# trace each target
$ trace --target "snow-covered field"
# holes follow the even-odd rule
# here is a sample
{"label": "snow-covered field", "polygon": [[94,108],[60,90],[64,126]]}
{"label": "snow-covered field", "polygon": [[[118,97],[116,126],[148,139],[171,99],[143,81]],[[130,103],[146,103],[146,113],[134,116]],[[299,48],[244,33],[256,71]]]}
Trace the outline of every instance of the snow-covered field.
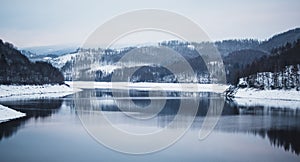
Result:
{"label": "snow-covered field", "polygon": [[90,89],[96,88],[103,89],[133,89],[138,90],[157,91],[161,91],[159,90],[168,91],[173,91],[192,92],[210,92],[223,93],[228,87],[228,85],[212,84],[206,84],[186,83],[157,83],[141,82],[137,83],[117,82],[112,83],[110,82],[86,82],[77,81],[73,82],[65,82],[75,88]]}
{"label": "snow-covered field", "polygon": [[27,114],[19,112],[4,106],[0,105],[0,123],[3,122],[13,119],[23,117]]}
{"label": "snow-covered field", "polygon": [[[0,100],[11,100],[24,99],[45,98],[61,97],[80,91],[80,89],[70,87],[66,85],[21,85],[23,86],[17,85],[0,85]],[[17,118],[25,116],[25,114],[21,112],[16,111],[7,107],[0,105],[0,123],[6,121]]]}

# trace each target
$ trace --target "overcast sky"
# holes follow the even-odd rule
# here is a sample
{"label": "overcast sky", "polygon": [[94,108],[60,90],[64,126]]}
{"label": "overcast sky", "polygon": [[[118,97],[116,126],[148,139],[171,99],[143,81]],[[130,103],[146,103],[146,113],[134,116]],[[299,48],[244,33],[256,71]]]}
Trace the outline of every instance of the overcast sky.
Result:
{"label": "overcast sky", "polygon": [[206,1],[196,0],[150,0],[146,1],[140,0],[107,0],[103,1],[95,0],[90,1],[86,0],[79,1],[73,0],[51,0],[47,1],[35,0],[1,0],[0,9],[0,38],[4,40],[12,43],[19,47],[61,44],[80,44],[101,24],[115,16],[128,11],[146,8],[164,9],[178,13],[187,17],[196,22],[209,35],[212,40],[220,40],[232,38],[255,38],[263,40],[277,33],[300,26],[300,0],[210,0]]}

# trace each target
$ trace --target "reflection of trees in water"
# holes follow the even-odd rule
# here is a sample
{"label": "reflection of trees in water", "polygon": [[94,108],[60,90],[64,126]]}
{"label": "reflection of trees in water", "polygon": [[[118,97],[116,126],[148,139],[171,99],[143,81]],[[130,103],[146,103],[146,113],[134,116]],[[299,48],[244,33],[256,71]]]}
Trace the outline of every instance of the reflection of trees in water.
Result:
{"label": "reflection of trees in water", "polygon": [[[121,110],[132,111],[136,110],[130,108],[130,104],[134,103],[135,104],[142,107],[145,107],[149,105],[148,101],[152,98],[147,98],[149,95],[149,91],[130,90],[129,92],[131,98],[122,98],[122,94],[129,93],[125,90],[120,90],[116,92],[119,98],[114,98],[112,92],[109,90],[85,90],[74,95],[75,99],[75,104],[70,102],[66,101],[67,104],[71,105],[72,108],[77,107],[84,111],[121,111],[116,103],[124,106]],[[169,116],[176,115],[179,109],[179,107],[182,101],[188,102],[196,99],[199,103],[198,110],[196,116],[206,116],[209,109],[209,105],[212,104],[212,109],[213,113],[218,114],[221,109],[219,105],[224,102],[224,98],[217,94],[210,93],[206,92],[194,93],[196,92],[173,92],[169,91],[171,92],[166,92],[166,98],[162,97],[162,100],[167,100],[163,108],[158,114],[158,116]],[[233,109],[230,105],[225,103],[225,107],[222,111],[222,115],[237,115],[238,112],[235,106]],[[158,108],[155,106],[161,106],[158,101],[158,105],[152,103],[152,107],[147,108],[151,110],[151,109],[155,110]],[[188,115],[191,107],[187,106],[185,111]],[[158,97],[162,95],[157,92]],[[168,121],[171,119],[168,117]],[[156,98],[155,100],[160,100]]]}
{"label": "reflection of trees in water", "polygon": [[[237,109],[233,107],[229,107],[229,105],[225,103],[223,110],[220,106],[224,102],[224,98],[217,96],[211,95],[213,96],[201,98],[197,101],[199,101],[199,105],[197,113],[194,122],[191,126],[191,129],[195,130],[199,130],[201,127],[205,117],[207,114],[209,110],[210,112],[211,117],[215,117],[216,115],[220,114],[223,116],[227,116],[238,115],[238,113]],[[158,116],[159,120],[159,124],[157,124],[161,127],[166,127],[169,123],[173,121],[174,117],[173,115],[176,115],[177,111],[176,106],[178,107],[178,103],[174,102],[173,103],[169,105],[171,106],[165,108],[162,110],[162,114]],[[192,117],[188,115],[183,116],[179,117],[176,126],[181,127],[182,125],[186,126],[183,124],[186,120],[186,119]],[[189,115],[188,110],[187,110],[187,114]]]}
{"label": "reflection of trees in water", "polygon": [[[85,90],[75,94],[75,95],[72,96],[75,98],[91,98],[95,97],[100,98],[109,98],[113,97],[113,94],[111,90],[107,90],[105,89],[103,90],[98,89],[94,90]],[[163,96],[163,94],[168,97],[210,97],[211,95],[211,93],[207,92],[182,92],[164,91],[154,91],[157,96]],[[136,97],[149,97],[149,91],[143,90],[128,90],[123,90],[119,89],[121,90],[115,90],[114,92],[118,97],[127,96],[126,94],[130,93],[129,94],[129,96],[133,98]]]}
{"label": "reflection of trees in water", "polygon": [[35,100],[28,100],[8,101],[1,101],[1,105],[4,105],[16,110],[19,111],[26,113],[26,116],[21,118],[5,122],[0,124],[1,125],[0,130],[0,140],[1,142],[2,138],[6,138],[10,137],[20,129],[24,126],[27,121],[32,118],[36,119],[41,118],[45,118],[50,116],[54,113],[58,112],[58,111],[62,104],[62,100],[46,99],[39,99]]}
{"label": "reflection of trees in water", "polygon": [[23,127],[25,123],[24,121],[28,119],[27,117],[22,117],[24,118],[12,120],[7,122],[1,123],[0,124],[1,128],[0,126],[0,141],[4,138],[6,138],[11,137],[14,133],[18,132],[16,131]]}
{"label": "reflection of trees in water", "polygon": [[295,129],[293,130],[281,130],[271,129],[266,132],[267,136],[268,136],[271,143],[272,144],[275,146],[279,147],[283,147],[285,151],[291,151],[299,155],[300,151],[300,141],[299,139],[300,135],[300,131]]}
{"label": "reflection of trees in water", "polygon": [[[83,109],[89,110],[108,111],[120,111],[116,103],[116,102],[120,105],[128,105],[128,111],[133,111],[130,108],[130,103],[133,103],[139,106],[144,107],[148,106],[151,98],[147,98],[149,95],[149,91],[130,90],[130,98],[122,98],[123,94],[126,96],[124,93],[128,93],[127,91],[123,90],[116,92],[119,98],[114,98],[112,92],[108,90],[86,90],[76,94],[74,98],[81,100],[75,103]],[[207,113],[211,98],[215,101],[220,100],[219,102],[224,99],[217,96],[211,94],[213,93],[203,92],[199,93],[191,92],[166,92],[166,98],[162,97],[161,101],[162,100],[166,100],[166,104],[162,110],[158,115],[172,115],[177,113],[180,105],[181,100],[195,100],[195,97],[199,102],[199,106],[197,116],[205,116]],[[230,109],[223,110],[223,115],[230,115],[237,114],[237,112]],[[158,105],[153,104],[153,109],[157,109],[154,107],[159,105],[159,102]],[[157,93],[157,97],[163,96],[157,92]],[[121,109],[126,111],[126,106]],[[219,108],[216,108],[215,111],[219,111]],[[144,96],[146,98],[140,98]],[[155,100],[160,100],[156,98]],[[186,108],[189,109],[189,107]]]}
{"label": "reflection of trees in water", "polygon": [[[297,109],[281,108],[272,107],[266,106],[267,107],[261,106],[247,106],[240,107],[236,105],[230,105],[233,107],[237,107],[238,113],[244,117],[242,121],[235,120],[235,123],[225,124],[228,125],[233,125],[228,128],[220,126],[219,130],[220,129],[224,131],[233,132],[251,133],[259,136],[263,138],[267,137],[273,147],[283,148],[284,150],[300,155],[300,143],[299,139],[300,135],[300,113]],[[249,117],[249,122],[245,122],[247,117]],[[219,121],[221,122],[226,123],[226,121]],[[240,122],[244,122],[243,124],[238,123]]]}
{"label": "reflection of trees in water", "polygon": [[[256,135],[258,135],[263,138],[267,137],[272,146],[285,149],[284,150],[292,152],[299,155],[300,149],[300,144],[298,139],[300,136],[300,113],[298,110],[277,108],[273,107],[257,106],[241,107],[231,102],[226,102],[222,111],[222,117],[219,121],[216,129],[224,132],[239,133],[250,133]],[[105,91],[83,91],[82,93],[78,93],[78,98],[87,98],[87,100],[79,101],[81,102],[76,104],[82,104],[82,106],[88,110],[103,111],[120,111],[116,104],[116,100],[121,104],[128,105],[128,99],[114,99],[110,90]],[[199,106],[196,119],[191,128],[192,129],[198,131],[203,123],[204,117],[207,114],[210,103],[214,106],[212,110],[218,113],[219,109],[218,106],[220,102],[222,102],[223,98],[210,93],[190,93],[168,92],[167,97],[192,97],[183,99],[187,100],[191,100],[195,97],[199,99]],[[163,109],[159,113],[154,122],[153,121],[154,126],[165,127],[172,122],[179,109],[180,99],[173,98],[171,99],[167,99],[166,104]],[[185,126],[184,122],[191,116],[181,116],[175,125],[174,129]],[[144,91],[131,91],[130,97],[147,97],[148,93]],[[128,123],[127,117],[120,119],[120,115],[116,115],[115,117],[109,117],[117,122],[131,124],[133,125],[137,123]],[[133,101],[141,106],[148,106],[147,99],[137,99]],[[97,97],[97,100],[88,100],[92,97]],[[125,93],[125,91],[120,91],[120,93]],[[84,105],[89,105],[91,106],[84,107]],[[69,102],[71,106],[73,103]]]}
{"label": "reflection of trees in water", "polygon": [[300,139],[299,141],[300,134],[300,130],[298,129],[289,128],[287,129],[281,129],[271,128],[267,130],[260,130],[251,132],[262,137],[263,138],[267,137],[269,140],[272,146],[280,148],[282,148],[286,151],[287,151],[300,155]]}

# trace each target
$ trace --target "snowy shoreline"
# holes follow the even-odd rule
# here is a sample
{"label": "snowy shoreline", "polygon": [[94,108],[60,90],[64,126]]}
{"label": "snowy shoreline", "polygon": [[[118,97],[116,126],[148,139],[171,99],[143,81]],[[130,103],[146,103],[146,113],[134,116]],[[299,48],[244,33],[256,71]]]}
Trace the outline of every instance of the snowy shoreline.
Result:
{"label": "snowy shoreline", "polygon": [[67,86],[68,85],[0,85],[0,99],[5,99],[24,98],[46,98],[57,97],[61,97],[80,91],[80,89]]}
{"label": "snowy shoreline", "polygon": [[233,94],[233,101],[239,105],[240,106],[246,106],[244,107],[253,106],[263,106],[272,107],[289,108],[296,109],[300,108],[300,92],[295,89],[289,90],[260,90],[252,88],[244,88],[242,89],[240,88],[236,90],[235,94]]}
{"label": "snowy shoreline", "polygon": [[281,108],[295,109],[299,109],[300,107],[300,101],[298,100],[291,100],[273,99],[268,99],[250,98],[234,98],[233,101],[238,105],[243,107],[260,106],[268,107]]}
{"label": "snowy shoreline", "polygon": [[5,122],[9,120],[10,120],[26,116],[26,114],[18,111],[14,110],[2,105],[0,105],[0,123]]}
{"label": "snowy shoreline", "polygon": [[260,90],[252,88],[239,88],[234,95],[235,98],[261,99],[281,100],[296,100],[300,101],[300,91],[295,90],[297,89],[285,90]]}
{"label": "snowy shoreline", "polygon": [[68,84],[72,87],[76,88],[87,89],[92,89],[96,88],[103,89],[121,89],[125,90],[132,89],[137,90],[158,91],[169,91],[190,92],[208,92],[223,93],[229,86],[230,85],[212,84],[208,84],[186,83],[161,83],[139,82],[135,83],[129,82],[113,82],[115,83],[109,82],[98,82],[78,81],[70,82],[72,81],[68,82],[65,82]]}
{"label": "snowy shoreline", "polygon": [[[73,88],[66,85],[0,85],[0,100],[12,100],[25,99],[46,98],[54,98],[61,97],[72,94],[81,90],[77,88]],[[26,116],[26,114],[12,109],[2,105],[0,105],[0,123],[3,122],[21,117]]]}

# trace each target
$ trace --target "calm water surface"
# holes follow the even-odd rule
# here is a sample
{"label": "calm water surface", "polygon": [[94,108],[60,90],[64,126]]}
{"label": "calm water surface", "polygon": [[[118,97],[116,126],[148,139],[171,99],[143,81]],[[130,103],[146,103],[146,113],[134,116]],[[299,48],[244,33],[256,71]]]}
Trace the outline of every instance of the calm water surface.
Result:
{"label": "calm water surface", "polygon": [[[188,93],[168,92],[165,106],[156,117],[146,122],[139,122],[139,120],[132,120],[125,114],[119,110],[110,90],[101,90],[85,90],[76,94],[57,99],[14,100],[6,101],[1,99],[0,104],[7,106],[27,114],[24,118],[14,120],[0,124],[0,161],[104,161],[213,161],[300,161],[300,114],[299,110],[287,108],[280,108],[263,106],[241,107],[230,101],[226,101],[219,121],[213,132],[204,140],[198,140],[198,134],[209,106],[211,102],[217,103],[221,102],[225,99],[217,94],[209,93]],[[150,131],[163,128],[172,121],[178,110],[182,98],[187,101],[192,100],[199,99],[199,109],[196,117],[191,127],[183,137],[177,142],[164,150],[153,153],[142,155],[131,155],[117,152],[106,147],[100,144],[87,133],[78,117],[76,105],[78,105],[78,98],[81,98],[81,104],[86,104],[85,110],[101,111],[105,112],[112,123],[120,128],[138,132],[142,130]],[[142,91],[131,91],[131,96],[135,105],[145,106],[149,105],[151,101],[148,92]],[[181,127],[185,122],[184,118],[178,121],[173,129],[175,130]],[[128,98],[123,98],[118,101],[124,105],[128,104]],[[154,143],[160,141],[148,141]]]}

